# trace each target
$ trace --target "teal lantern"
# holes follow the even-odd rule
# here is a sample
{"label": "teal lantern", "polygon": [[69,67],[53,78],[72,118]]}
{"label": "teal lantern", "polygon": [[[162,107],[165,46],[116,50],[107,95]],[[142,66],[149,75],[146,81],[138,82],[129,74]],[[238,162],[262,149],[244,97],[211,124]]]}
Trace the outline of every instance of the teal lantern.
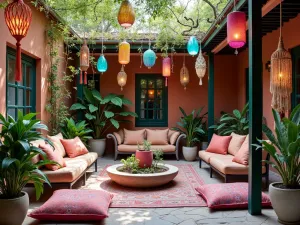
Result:
{"label": "teal lantern", "polygon": [[188,53],[193,56],[197,55],[199,51],[199,45],[197,40],[195,36],[191,36],[188,42],[187,47]]}
{"label": "teal lantern", "polygon": [[143,57],[143,59],[144,65],[150,69],[153,65],[154,66],[156,59],[156,55],[154,51],[149,48],[148,50],[144,52]]}
{"label": "teal lantern", "polygon": [[107,61],[104,56],[103,53],[99,58],[97,62],[97,69],[98,71],[103,73],[107,71],[108,66]]}

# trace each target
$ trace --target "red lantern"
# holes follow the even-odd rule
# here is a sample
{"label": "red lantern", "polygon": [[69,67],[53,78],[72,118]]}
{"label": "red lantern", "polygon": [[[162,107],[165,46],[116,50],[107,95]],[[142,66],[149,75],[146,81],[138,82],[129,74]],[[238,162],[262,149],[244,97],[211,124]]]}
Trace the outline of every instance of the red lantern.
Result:
{"label": "red lantern", "polygon": [[163,76],[167,78],[166,79],[165,86],[168,86],[168,78],[171,74],[171,59],[168,57],[167,57],[163,59],[163,69],[162,67]]}
{"label": "red lantern", "polygon": [[21,46],[20,42],[27,34],[29,27],[31,23],[32,16],[32,12],[29,6],[24,3],[23,0],[14,0],[13,2],[7,5],[4,12],[5,18],[6,23],[11,34],[17,41],[16,46],[17,46],[16,65],[16,69],[15,80],[19,83],[22,79],[21,56]]}
{"label": "red lantern", "polygon": [[89,67],[89,53],[90,55],[89,49],[87,45],[86,39],[85,39],[83,44],[80,50],[80,71],[81,69],[80,76],[80,84],[82,84],[82,74],[84,71],[84,84],[87,84],[87,71]]}
{"label": "red lantern", "polygon": [[243,47],[246,43],[246,15],[244,12],[236,11],[235,11],[227,15],[227,40],[230,47],[237,49]]}

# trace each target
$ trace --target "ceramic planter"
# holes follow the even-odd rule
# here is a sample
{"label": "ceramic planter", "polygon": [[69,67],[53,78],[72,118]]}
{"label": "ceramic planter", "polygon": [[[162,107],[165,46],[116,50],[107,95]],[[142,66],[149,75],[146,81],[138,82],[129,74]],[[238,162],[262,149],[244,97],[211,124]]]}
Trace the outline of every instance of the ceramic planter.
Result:
{"label": "ceramic planter", "polygon": [[21,225],[26,217],[29,206],[29,198],[27,193],[26,192],[22,192],[22,196],[18,198],[10,199],[1,199],[0,197],[0,224],[3,225]]}
{"label": "ceramic planter", "polygon": [[153,152],[151,151],[143,151],[137,150],[135,156],[137,157],[135,158],[139,160],[139,167],[142,168],[148,168],[152,166],[153,158]]}
{"label": "ceramic planter", "polygon": [[106,144],[106,139],[90,139],[89,141],[89,145],[90,151],[95,152],[97,153],[99,157],[103,156],[104,152],[105,152]]}
{"label": "ceramic planter", "polygon": [[300,224],[299,201],[300,203],[300,189],[282,189],[275,186],[273,185],[279,184],[281,183],[272,183],[269,187],[269,194],[270,198],[273,208],[276,213],[278,217],[278,221],[283,224]]}
{"label": "ceramic planter", "polygon": [[196,158],[198,150],[197,146],[191,147],[187,147],[183,146],[183,155],[185,159],[185,160],[190,161],[194,161]]}

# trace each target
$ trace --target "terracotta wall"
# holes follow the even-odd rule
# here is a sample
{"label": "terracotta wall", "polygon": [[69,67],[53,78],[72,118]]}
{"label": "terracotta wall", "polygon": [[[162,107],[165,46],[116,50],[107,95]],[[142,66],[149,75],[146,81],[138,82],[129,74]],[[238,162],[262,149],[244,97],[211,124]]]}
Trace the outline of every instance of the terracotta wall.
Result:
{"label": "terracotta wall", "polygon": [[[37,10],[33,7],[29,0],[24,1],[32,8],[32,22],[30,28],[26,37],[21,41],[22,53],[23,53],[35,59],[36,59],[36,110],[39,114],[39,118],[44,122],[47,123],[49,116],[45,110],[45,106],[47,102],[48,90],[48,86],[47,79],[50,65],[49,58],[49,50],[47,45],[46,34],[46,28],[49,22],[44,13]],[[11,36],[7,27],[4,20],[4,10],[0,8],[0,29],[1,33],[0,38],[0,113],[5,114],[6,112],[6,50],[7,46],[14,48],[16,43],[15,39]],[[62,59],[62,63],[63,64],[59,65],[58,72],[61,77],[63,75],[64,65]],[[62,41],[58,43],[60,50],[59,52],[63,60],[63,43]]]}
{"label": "terracotta wall", "polygon": [[[269,90],[270,84],[270,73],[265,69],[265,65],[271,58],[272,53],[277,49],[278,42],[279,38],[279,29],[270,33],[263,37],[263,56],[262,54],[263,62],[263,105],[264,105],[263,109],[263,113],[267,120],[267,124],[271,127],[273,126],[273,119],[271,109],[271,101],[272,97]],[[294,19],[290,20],[289,22],[284,24],[283,29],[283,33],[285,48],[290,50],[295,47],[300,45],[300,30],[296,28],[300,27],[300,15]],[[245,78],[245,69],[248,68],[248,51],[243,51],[245,52],[240,53],[238,57],[238,64],[237,62],[238,70],[237,76],[238,82],[238,105],[241,109],[245,103],[245,88],[246,83]]]}

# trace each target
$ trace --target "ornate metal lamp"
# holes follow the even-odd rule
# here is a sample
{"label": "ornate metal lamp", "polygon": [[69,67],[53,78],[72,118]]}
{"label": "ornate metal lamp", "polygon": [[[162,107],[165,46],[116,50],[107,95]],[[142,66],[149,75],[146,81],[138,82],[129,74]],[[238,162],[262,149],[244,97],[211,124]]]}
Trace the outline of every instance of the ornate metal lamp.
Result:
{"label": "ornate metal lamp", "polygon": [[130,27],[134,24],[135,18],[135,13],[131,4],[128,0],[124,0],[121,4],[118,15],[118,21],[121,26],[125,28],[125,29]]}
{"label": "ornate metal lamp", "polygon": [[201,45],[201,41],[200,44],[200,51],[198,56],[196,60],[195,67],[197,76],[200,78],[199,85],[200,85],[204,84],[202,82],[202,78],[205,76],[207,67],[205,58],[203,57],[202,52]]}
{"label": "ornate metal lamp", "polygon": [[122,65],[121,70],[118,74],[117,77],[118,85],[121,86],[121,91],[122,91],[124,86],[126,85],[127,79],[127,75],[124,70],[124,65]]}
{"label": "ornate metal lamp", "polygon": [[84,42],[80,50],[80,71],[81,69],[80,78],[80,84],[82,84],[82,74],[84,71],[84,84],[87,84],[87,71],[89,67],[89,56],[90,54],[89,49],[87,45],[86,39],[84,39]]}

